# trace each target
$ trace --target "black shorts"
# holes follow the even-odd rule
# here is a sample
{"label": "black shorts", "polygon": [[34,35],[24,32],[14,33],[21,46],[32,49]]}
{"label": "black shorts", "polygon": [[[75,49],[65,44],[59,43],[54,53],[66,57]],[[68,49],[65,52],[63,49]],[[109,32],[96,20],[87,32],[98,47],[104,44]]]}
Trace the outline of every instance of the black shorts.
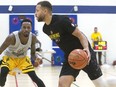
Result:
{"label": "black shorts", "polygon": [[[91,80],[94,80],[100,77],[101,75],[102,77],[102,72],[98,64],[97,63],[96,56],[94,52],[90,53],[92,54],[91,57],[91,59],[89,65],[88,64],[85,68],[81,69],[86,72]],[[70,66],[68,62],[64,62],[64,63],[61,70],[60,76],[68,75],[72,75],[76,80],[76,78],[78,75],[80,71],[81,70],[75,69],[74,69]]]}

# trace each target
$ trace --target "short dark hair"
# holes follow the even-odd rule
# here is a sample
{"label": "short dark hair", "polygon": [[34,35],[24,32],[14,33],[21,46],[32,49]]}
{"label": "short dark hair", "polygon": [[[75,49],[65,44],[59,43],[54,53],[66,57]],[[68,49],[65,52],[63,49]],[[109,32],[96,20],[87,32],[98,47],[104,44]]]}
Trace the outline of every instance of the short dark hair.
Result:
{"label": "short dark hair", "polygon": [[52,10],[52,6],[50,2],[48,1],[41,1],[36,4],[38,5],[42,5],[40,6],[45,7],[48,8],[51,12]]}
{"label": "short dark hair", "polygon": [[24,22],[30,22],[32,26],[32,21],[29,19],[23,19],[21,22],[21,26],[23,23]]}
{"label": "short dark hair", "polygon": [[97,29],[97,27],[94,27],[94,29]]}

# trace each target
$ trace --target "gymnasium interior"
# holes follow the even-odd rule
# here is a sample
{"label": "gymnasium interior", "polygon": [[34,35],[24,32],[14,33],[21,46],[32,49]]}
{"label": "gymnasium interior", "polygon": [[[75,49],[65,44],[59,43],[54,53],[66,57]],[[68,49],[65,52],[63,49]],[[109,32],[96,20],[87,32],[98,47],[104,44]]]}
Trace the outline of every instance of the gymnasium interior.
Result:
{"label": "gymnasium interior", "polygon": [[[74,24],[78,26],[78,27],[87,37],[87,38],[91,44],[92,43],[91,38],[91,34],[93,31],[94,27],[98,27],[98,31],[102,33],[103,43],[104,44],[98,43],[97,42],[98,49],[94,49],[95,52],[102,52],[102,59],[101,57],[102,64],[100,67],[103,72],[103,77],[104,79],[108,79],[109,84],[111,82],[110,87],[116,87],[116,38],[115,40],[116,34],[116,0],[48,0],[53,6],[53,15],[66,15],[71,19]],[[27,18],[31,20],[33,22],[32,27],[32,33],[34,33],[42,44],[41,49],[42,49],[41,56],[45,58],[44,60],[43,58],[43,63],[37,67],[35,67],[36,74],[45,82],[46,86],[47,87],[58,87],[58,83],[60,71],[61,71],[62,65],[65,60],[63,51],[57,46],[57,44],[52,41],[51,40],[47,35],[43,33],[42,28],[44,24],[43,22],[38,22],[35,17],[35,8],[36,4],[41,0],[23,0],[25,1],[19,0],[0,0],[0,24],[1,22],[0,29],[0,46],[8,35],[14,31],[19,30],[20,30],[20,24],[23,18]],[[7,80],[5,86],[6,87],[37,87],[34,82],[30,79],[28,75],[24,74],[22,74],[22,72],[16,68],[16,69],[13,70],[14,74],[12,75],[8,74]],[[80,71],[79,75],[78,76],[74,82],[72,83],[71,87],[95,87],[84,71]],[[3,54],[0,55],[0,61],[2,58]],[[30,53],[30,50],[27,52]],[[105,48],[102,47],[105,46]],[[30,54],[27,55],[30,56]]]}

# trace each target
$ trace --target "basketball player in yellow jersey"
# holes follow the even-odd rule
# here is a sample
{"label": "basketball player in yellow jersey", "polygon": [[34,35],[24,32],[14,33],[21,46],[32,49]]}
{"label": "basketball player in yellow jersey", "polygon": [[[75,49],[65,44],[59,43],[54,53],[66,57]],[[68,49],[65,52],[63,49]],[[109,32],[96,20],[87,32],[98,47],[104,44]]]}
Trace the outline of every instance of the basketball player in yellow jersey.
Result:
{"label": "basketball player in yellow jersey", "polygon": [[[91,35],[92,44],[94,47],[94,42],[97,41],[102,41],[102,36],[100,32],[98,32],[98,28],[96,27],[94,27],[94,31]],[[102,56],[102,52],[98,52],[98,61],[99,65],[102,65],[101,56]],[[96,53],[96,52],[95,51],[95,53]]]}
{"label": "basketball player in yellow jersey", "polygon": [[30,20],[26,19],[24,19],[21,23],[21,29],[20,31],[16,31],[10,34],[3,43],[0,48],[0,55],[4,50],[4,54],[5,54],[2,59],[3,60],[1,66],[0,83],[0,87],[6,86],[5,85],[7,74],[15,68],[19,68],[22,72],[23,73],[24,73],[28,74],[31,79],[36,83],[38,87],[45,87],[45,86],[42,80],[38,78],[34,70],[34,68],[31,62],[29,57],[27,55],[28,48],[31,48],[31,58],[33,58],[36,62],[36,60],[38,57],[35,53],[35,44],[37,39],[35,35],[31,33],[32,27],[32,22]]}

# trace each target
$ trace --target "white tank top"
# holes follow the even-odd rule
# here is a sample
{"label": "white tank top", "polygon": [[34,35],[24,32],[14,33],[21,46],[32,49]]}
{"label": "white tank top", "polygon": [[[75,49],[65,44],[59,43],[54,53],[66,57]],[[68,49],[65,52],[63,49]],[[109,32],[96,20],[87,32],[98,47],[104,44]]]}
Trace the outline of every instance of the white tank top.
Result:
{"label": "white tank top", "polygon": [[27,42],[27,44],[23,45],[20,40],[19,36],[18,31],[16,31],[12,33],[15,35],[16,42],[15,45],[11,45],[6,49],[5,54],[5,55],[15,58],[21,58],[26,56],[27,54],[28,49],[31,47],[32,37],[32,33],[29,34],[29,38]]}

